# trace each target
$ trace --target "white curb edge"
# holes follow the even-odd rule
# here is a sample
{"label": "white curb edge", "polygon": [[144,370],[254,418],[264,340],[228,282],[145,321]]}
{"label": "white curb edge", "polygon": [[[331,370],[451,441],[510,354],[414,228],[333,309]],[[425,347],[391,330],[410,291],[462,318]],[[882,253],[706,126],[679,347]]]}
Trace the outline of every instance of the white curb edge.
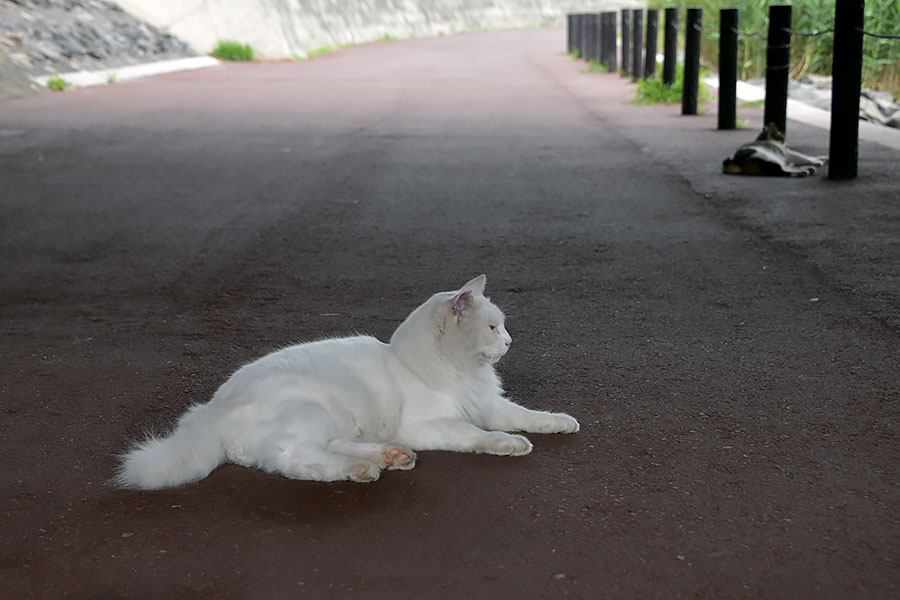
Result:
{"label": "white curb edge", "polygon": [[[792,120],[824,129],[829,130],[831,125],[831,115],[830,111],[811,106],[795,100],[787,99],[787,117]],[[900,151],[900,130],[863,121],[859,121],[859,138],[864,140],[874,142]],[[765,99],[765,89],[738,81],[736,88],[736,94],[739,100],[746,101],[757,101]],[[718,89],[718,77],[713,74],[704,78],[704,83],[712,88]]]}
{"label": "white curb edge", "polygon": [[91,71],[82,71],[32,77],[33,82],[43,87],[47,87],[47,82],[54,77],[59,77],[73,86],[82,87],[92,86],[131,80],[149,76],[164,74],[179,71],[204,68],[218,65],[220,61],[210,56],[201,56],[177,59]]}

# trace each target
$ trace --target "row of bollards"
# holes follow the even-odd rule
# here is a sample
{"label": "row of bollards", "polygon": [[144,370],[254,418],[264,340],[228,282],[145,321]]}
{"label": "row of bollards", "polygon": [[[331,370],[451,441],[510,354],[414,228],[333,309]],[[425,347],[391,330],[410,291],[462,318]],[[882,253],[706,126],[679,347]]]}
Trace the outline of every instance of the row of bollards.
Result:
{"label": "row of bollards", "polygon": [[[636,80],[656,75],[656,58],[658,35],[658,9],[647,9],[646,38],[644,34],[643,9],[623,9],[619,12],[568,14],[567,48],[569,53]],[[829,179],[849,179],[857,176],[858,148],[858,119],[861,76],[864,0],[836,0],[834,35],[833,84],[829,158]],[[769,25],[767,34],[764,124],[774,123],[783,134],[787,127],[787,107],[790,60],[792,6],[774,4],[769,6]],[[718,129],[736,129],[736,103],[738,44],[738,8],[725,8],[720,10],[719,58]],[[686,12],[682,104],[682,115],[697,115],[702,27],[702,8],[688,8]],[[678,8],[665,8],[662,81],[666,85],[674,85],[676,76],[678,28]],[[620,24],[620,61],[617,69],[616,18]]]}
{"label": "row of bollards", "polygon": [[[646,36],[644,32],[644,9],[622,9],[620,14],[613,12],[568,14],[567,52],[590,62],[597,62],[611,71],[621,70],[624,75],[637,79],[656,75],[657,46],[659,34],[659,11],[655,9],[646,10]],[[674,83],[676,75],[678,15],[678,8],[665,8],[663,81],[667,84]],[[617,19],[621,26],[621,43],[617,61]]]}

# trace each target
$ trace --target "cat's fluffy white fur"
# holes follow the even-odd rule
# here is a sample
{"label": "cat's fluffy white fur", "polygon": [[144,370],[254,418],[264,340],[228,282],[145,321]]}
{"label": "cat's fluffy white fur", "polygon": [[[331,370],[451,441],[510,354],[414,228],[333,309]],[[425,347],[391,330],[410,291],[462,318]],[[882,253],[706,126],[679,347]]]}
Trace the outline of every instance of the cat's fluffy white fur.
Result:
{"label": "cat's fluffy white fur", "polygon": [[388,345],[368,336],[333,339],[287,347],[240,368],[222,385],[208,403],[191,406],[168,437],[147,439],[125,454],[116,480],[120,486],[147,489],[171,487],[202,479],[223,462],[255,467],[296,479],[374,481],[383,469],[411,469],[415,464],[415,450],[450,450],[515,456],[529,453],[533,447],[526,437],[505,432],[568,433],[579,431],[578,421],[565,414],[529,410],[506,399],[493,366],[507,352],[512,340],[505,328],[503,312],[484,296],[485,276],[479,276],[457,291],[438,293],[414,310],[396,330]]}

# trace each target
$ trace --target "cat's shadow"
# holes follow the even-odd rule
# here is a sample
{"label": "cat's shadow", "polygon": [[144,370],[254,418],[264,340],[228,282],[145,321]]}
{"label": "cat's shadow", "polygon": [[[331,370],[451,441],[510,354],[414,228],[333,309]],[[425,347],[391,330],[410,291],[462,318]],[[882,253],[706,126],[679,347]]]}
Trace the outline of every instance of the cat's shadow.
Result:
{"label": "cat's shadow", "polygon": [[217,509],[255,521],[292,522],[297,524],[333,522],[343,522],[349,519],[365,519],[377,514],[383,514],[395,511],[398,496],[403,497],[406,505],[429,501],[422,497],[421,476],[414,471],[385,471],[378,481],[372,483],[326,482],[295,480],[257,470],[231,465],[222,465],[205,480],[194,484],[198,493],[216,497]]}

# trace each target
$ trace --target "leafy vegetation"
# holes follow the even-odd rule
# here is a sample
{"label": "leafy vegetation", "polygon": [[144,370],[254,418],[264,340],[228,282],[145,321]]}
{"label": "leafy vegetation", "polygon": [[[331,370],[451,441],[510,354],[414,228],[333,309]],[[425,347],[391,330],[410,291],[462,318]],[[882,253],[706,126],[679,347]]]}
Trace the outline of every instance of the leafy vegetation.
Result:
{"label": "leafy vegetation", "polygon": [[[703,65],[713,70],[718,70],[718,45],[719,9],[724,8],[739,8],[739,27],[742,32],[757,32],[767,35],[769,0],[653,0],[652,5],[659,8],[676,5],[682,8],[697,6],[703,8],[703,27],[716,33],[703,33],[701,49]],[[892,92],[895,97],[900,96],[900,40],[864,36],[863,59],[863,86]],[[833,33],[814,36],[792,36],[790,76],[801,79],[806,73],[830,74],[833,55]],[[835,0],[809,0],[795,4],[792,11],[792,29],[805,32],[822,31],[833,28]],[[877,33],[895,35],[900,34],[900,3],[896,0],[868,0],[865,4],[865,30]],[[739,39],[738,58],[738,75],[742,80],[765,76],[766,41],[759,36],[740,35]],[[683,37],[684,11],[681,11],[680,20]]]}
{"label": "leafy vegetation", "polygon": [[[683,81],[684,77],[682,64],[677,65],[675,81],[672,85],[665,85],[662,80],[662,65],[658,63],[655,76],[645,79],[638,79],[635,91],[635,103],[640,104],[665,103],[682,103],[683,91]],[[703,103],[709,101],[711,97],[709,89],[701,80],[706,73],[701,73],[698,89],[698,103]]]}
{"label": "leafy vegetation", "polygon": [[233,61],[252,61],[254,58],[254,52],[252,48],[249,44],[243,44],[237,41],[231,40],[221,40],[211,54],[213,56],[222,60]]}
{"label": "leafy vegetation", "polygon": [[319,55],[331,52],[337,49],[336,46],[326,45],[307,51],[307,58],[313,58]]}
{"label": "leafy vegetation", "polygon": [[55,72],[52,77],[50,77],[47,83],[48,88],[55,91],[62,91],[71,86],[71,84],[63,79]]}
{"label": "leafy vegetation", "polygon": [[610,71],[608,64],[597,59],[588,61],[588,72],[597,73],[606,73]]}

